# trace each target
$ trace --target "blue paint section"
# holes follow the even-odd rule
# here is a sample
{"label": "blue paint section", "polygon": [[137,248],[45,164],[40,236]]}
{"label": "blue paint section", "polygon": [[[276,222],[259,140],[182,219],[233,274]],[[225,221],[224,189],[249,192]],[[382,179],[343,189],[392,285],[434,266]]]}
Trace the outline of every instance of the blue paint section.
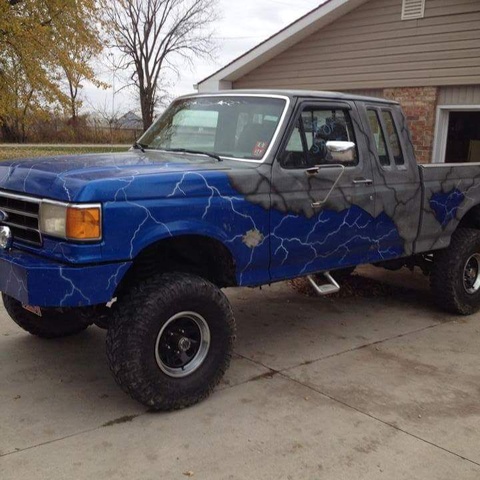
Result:
{"label": "blue paint section", "polygon": [[14,251],[9,253],[4,252],[0,253],[0,291],[4,292],[25,304],[41,306],[82,306],[108,302],[112,297],[119,282],[130,266],[130,262],[125,262],[118,264],[108,264],[78,267],[60,264],[25,253]]}
{"label": "blue paint section", "polygon": [[198,157],[189,158],[158,151],[142,154],[136,150],[122,153],[116,153],[61,156],[29,159],[0,163],[0,188],[7,188],[16,192],[70,202],[110,201],[118,189],[126,185],[130,179],[139,176],[143,177],[142,184],[146,185],[147,192],[141,190],[131,191],[132,199],[145,198],[149,188],[158,183],[163,174],[190,171],[220,170],[229,168]]}
{"label": "blue paint section", "polygon": [[[269,211],[247,201],[233,189],[225,171],[230,169],[210,160],[205,163],[197,159],[197,165],[181,162],[174,163],[145,161],[147,166],[135,164],[133,171],[125,167],[119,168],[113,176],[111,166],[91,166],[82,170],[82,182],[71,182],[72,174],[59,190],[49,189],[38,188],[29,182],[45,180],[42,172],[37,172],[34,162],[26,162],[27,166],[15,169],[14,180],[0,182],[1,187],[11,190],[19,184],[28,186],[26,194],[48,192],[48,196],[63,200],[68,199],[103,202],[103,242],[86,244],[64,241],[45,236],[42,248],[33,247],[17,244],[23,250],[60,262],[80,266],[87,263],[126,262],[135,258],[143,249],[160,240],[182,235],[200,235],[216,239],[230,250],[235,260],[238,285],[262,284],[269,281]],[[84,299],[80,293],[85,289],[80,285],[77,291],[63,300],[63,304],[78,305],[99,297],[86,294]],[[44,162],[43,168],[61,176],[57,171],[62,169],[51,160]],[[71,274],[82,284],[81,271],[72,270]],[[109,177],[98,179],[104,168],[108,169]],[[81,168],[74,158],[72,168]],[[90,277],[91,273],[86,269],[82,276]],[[250,168],[245,170],[246,174],[253,174]],[[23,181],[19,182],[21,171],[24,175]],[[101,288],[101,282],[98,278],[97,289]],[[91,181],[85,183],[83,179],[91,177]],[[249,235],[256,241],[249,242]],[[127,154],[126,159],[130,159],[132,154]],[[138,154],[133,154],[140,163]],[[59,288],[62,293],[64,289],[60,284]]]}
{"label": "blue paint section", "polygon": [[[298,276],[313,272],[338,268],[396,258],[403,254],[403,242],[392,220],[383,213],[375,218],[357,206],[353,206],[342,211],[323,210],[316,216],[310,219],[297,215],[283,215],[279,212],[272,212],[271,250],[272,254],[272,279],[278,279]],[[370,248],[364,248],[368,244]]]}
{"label": "blue paint section", "polygon": [[[193,171],[174,176],[166,176],[158,187],[157,192],[159,199],[141,202],[130,200],[128,189],[123,190],[117,197],[117,201],[105,204],[105,216],[112,219],[112,223],[105,230],[105,254],[116,252],[125,247],[125,237],[118,237],[118,222],[122,222],[122,230],[128,239],[128,258],[133,258],[145,247],[161,238],[193,234],[206,236],[218,240],[230,250],[235,260],[237,271],[237,281],[239,285],[259,284],[269,282],[269,247],[268,243],[269,217],[268,211],[247,201],[231,187],[228,177],[222,172],[197,172]],[[253,235],[257,241],[253,246],[248,237]]]}
{"label": "blue paint section", "polygon": [[[41,249],[36,246],[32,246],[25,243],[14,242],[14,247],[33,254],[42,256],[48,259],[52,259],[62,263],[67,263],[81,265],[87,263],[97,263],[105,261],[102,254],[103,250],[103,246],[102,242],[98,243],[86,243],[84,244],[72,242],[62,241],[57,238],[43,236],[43,245]],[[117,261],[117,259],[112,259],[109,261]]]}
{"label": "blue paint section", "polygon": [[435,217],[444,229],[448,224],[448,223],[456,217],[457,210],[464,200],[465,196],[462,192],[455,188],[448,192],[438,192],[433,194],[430,199],[430,208],[434,211]]}
{"label": "blue paint section", "polygon": [[[255,231],[262,238],[268,235],[268,212],[260,207],[247,202],[231,186],[226,173],[232,169],[228,162],[218,162],[200,157],[188,157],[159,152],[143,155],[136,151],[119,154],[88,155],[26,160],[0,164],[0,188],[25,194],[65,201],[84,202],[101,202],[103,206],[103,240],[96,244],[82,244],[45,237],[42,249],[16,244],[21,249],[59,261],[79,265],[86,263],[127,261],[133,259],[142,250],[158,240],[179,235],[197,234],[217,239],[231,250],[236,261],[239,284],[263,283],[269,281],[269,256],[268,243],[261,241],[253,248],[242,240],[249,231]],[[243,167],[236,162],[237,172]],[[251,174],[251,167],[242,169]]]}
{"label": "blue paint section", "polygon": [[4,292],[20,301],[24,304],[28,304],[29,296],[28,297],[27,271],[23,265],[11,258],[6,259],[0,259],[0,291]]}
{"label": "blue paint section", "polygon": [[[202,161],[197,158],[195,164],[156,156],[157,160],[132,152],[123,155],[75,157],[32,161],[0,166],[0,188],[43,197],[46,191],[51,199],[103,203],[103,241],[91,244],[76,243],[45,237],[42,248],[21,246],[24,251],[0,252],[0,289],[25,303],[42,306],[79,306],[108,302],[134,259],[141,251],[157,241],[183,235],[200,235],[212,238],[228,248],[234,258],[237,283],[242,286],[262,285],[272,280],[294,277],[317,271],[396,258],[403,254],[403,243],[392,220],[383,213],[375,218],[359,207],[352,206],[342,211],[322,210],[312,218],[263,208],[259,204],[268,205],[270,198],[268,190],[257,195],[253,204],[231,186],[229,176],[233,167],[226,162]],[[235,176],[245,176],[242,183],[258,182],[260,178],[253,167],[236,166]]]}

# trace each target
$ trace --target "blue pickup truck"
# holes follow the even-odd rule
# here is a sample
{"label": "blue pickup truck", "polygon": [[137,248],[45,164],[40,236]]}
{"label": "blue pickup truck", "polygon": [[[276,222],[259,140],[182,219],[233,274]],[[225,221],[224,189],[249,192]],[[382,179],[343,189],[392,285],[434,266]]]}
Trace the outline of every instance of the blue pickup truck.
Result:
{"label": "blue pickup truck", "polygon": [[116,381],[130,396],[156,410],[170,410],[188,406],[209,395],[229,365],[235,334],[234,317],[222,287],[257,286],[306,275],[320,295],[339,290],[338,277],[360,264],[373,264],[392,269],[419,266],[429,278],[439,305],[453,313],[470,314],[480,309],[480,164],[417,165],[405,118],[397,102],[337,93],[298,91],[236,91],[185,96],[177,99],[128,152],[33,159],[0,163],[0,286],[6,311],[19,326],[35,335],[49,338],[75,334],[94,324],[107,328],[107,359]]}

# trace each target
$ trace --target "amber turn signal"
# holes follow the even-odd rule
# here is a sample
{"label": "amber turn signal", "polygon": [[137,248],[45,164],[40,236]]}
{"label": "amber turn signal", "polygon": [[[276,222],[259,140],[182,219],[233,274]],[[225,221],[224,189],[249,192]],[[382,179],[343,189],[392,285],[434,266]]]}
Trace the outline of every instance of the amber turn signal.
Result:
{"label": "amber turn signal", "polygon": [[101,219],[100,208],[96,207],[82,208],[77,208],[67,207],[66,224],[66,237],[70,239],[83,240],[95,240],[101,238]]}

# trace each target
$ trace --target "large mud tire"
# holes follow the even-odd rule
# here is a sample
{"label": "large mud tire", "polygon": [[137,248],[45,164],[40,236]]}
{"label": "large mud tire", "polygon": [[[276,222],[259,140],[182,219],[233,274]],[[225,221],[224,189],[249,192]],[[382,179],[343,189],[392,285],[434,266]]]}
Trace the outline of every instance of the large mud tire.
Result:
{"label": "large mud tire", "polygon": [[446,311],[456,314],[469,315],[477,312],[480,308],[480,231],[473,229],[461,228],[453,233],[449,247],[434,254],[434,261],[430,281],[437,304]]}
{"label": "large mud tire", "polygon": [[[155,410],[175,410],[195,404],[209,395],[222,378],[229,365],[235,336],[235,322],[229,302],[221,290],[211,283],[197,276],[183,273],[170,273],[159,275],[144,281],[118,300],[106,338],[107,356],[110,368],[116,381],[124,391],[137,401]],[[163,357],[171,352],[170,347],[179,352],[185,338],[190,339],[190,349],[181,352],[180,357]],[[204,332],[195,340],[197,324],[189,324],[189,316],[197,320]],[[195,345],[204,345],[208,336],[208,350],[203,349],[203,360],[199,363],[200,350],[196,351]],[[183,330],[174,330],[183,321],[187,322],[187,333]],[[192,352],[190,361],[179,359],[182,354],[186,357]],[[177,360],[184,363],[182,367],[175,367]],[[169,334],[174,340],[169,345]],[[195,369],[187,373],[190,368]]]}
{"label": "large mud tire", "polygon": [[20,302],[4,293],[2,293],[2,299],[7,312],[14,322],[26,331],[33,335],[43,338],[59,338],[74,335],[79,333],[86,329],[92,322],[82,314],[81,309],[70,308],[60,309],[47,308],[42,310],[42,315],[41,317],[23,308]]}

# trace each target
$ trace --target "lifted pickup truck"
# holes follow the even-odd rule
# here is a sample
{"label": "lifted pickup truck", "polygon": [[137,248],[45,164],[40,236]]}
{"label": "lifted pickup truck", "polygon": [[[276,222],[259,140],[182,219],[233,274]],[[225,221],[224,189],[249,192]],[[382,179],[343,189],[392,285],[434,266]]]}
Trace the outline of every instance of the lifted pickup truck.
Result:
{"label": "lifted pickup truck", "polygon": [[6,310],[18,325],[41,338],[72,335],[94,324],[107,328],[107,359],[117,383],[135,399],[157,410],[169,410],[188,406],[208,396],[229,365],[235,333],[234,316],[221,287],[255,286],[306,275],[321,295],[337,290],[336,272],[371,263],[391,268],[420,266],[429,277],[439,304],[453,313],[470,314],[480,309],[480,164],[417,165],[405,118],[397,102],[335,93],[296,91],[236,91],[216,94],[189,95],[176,100],[129,152],[10,161],[0,165],[0,285]]}

